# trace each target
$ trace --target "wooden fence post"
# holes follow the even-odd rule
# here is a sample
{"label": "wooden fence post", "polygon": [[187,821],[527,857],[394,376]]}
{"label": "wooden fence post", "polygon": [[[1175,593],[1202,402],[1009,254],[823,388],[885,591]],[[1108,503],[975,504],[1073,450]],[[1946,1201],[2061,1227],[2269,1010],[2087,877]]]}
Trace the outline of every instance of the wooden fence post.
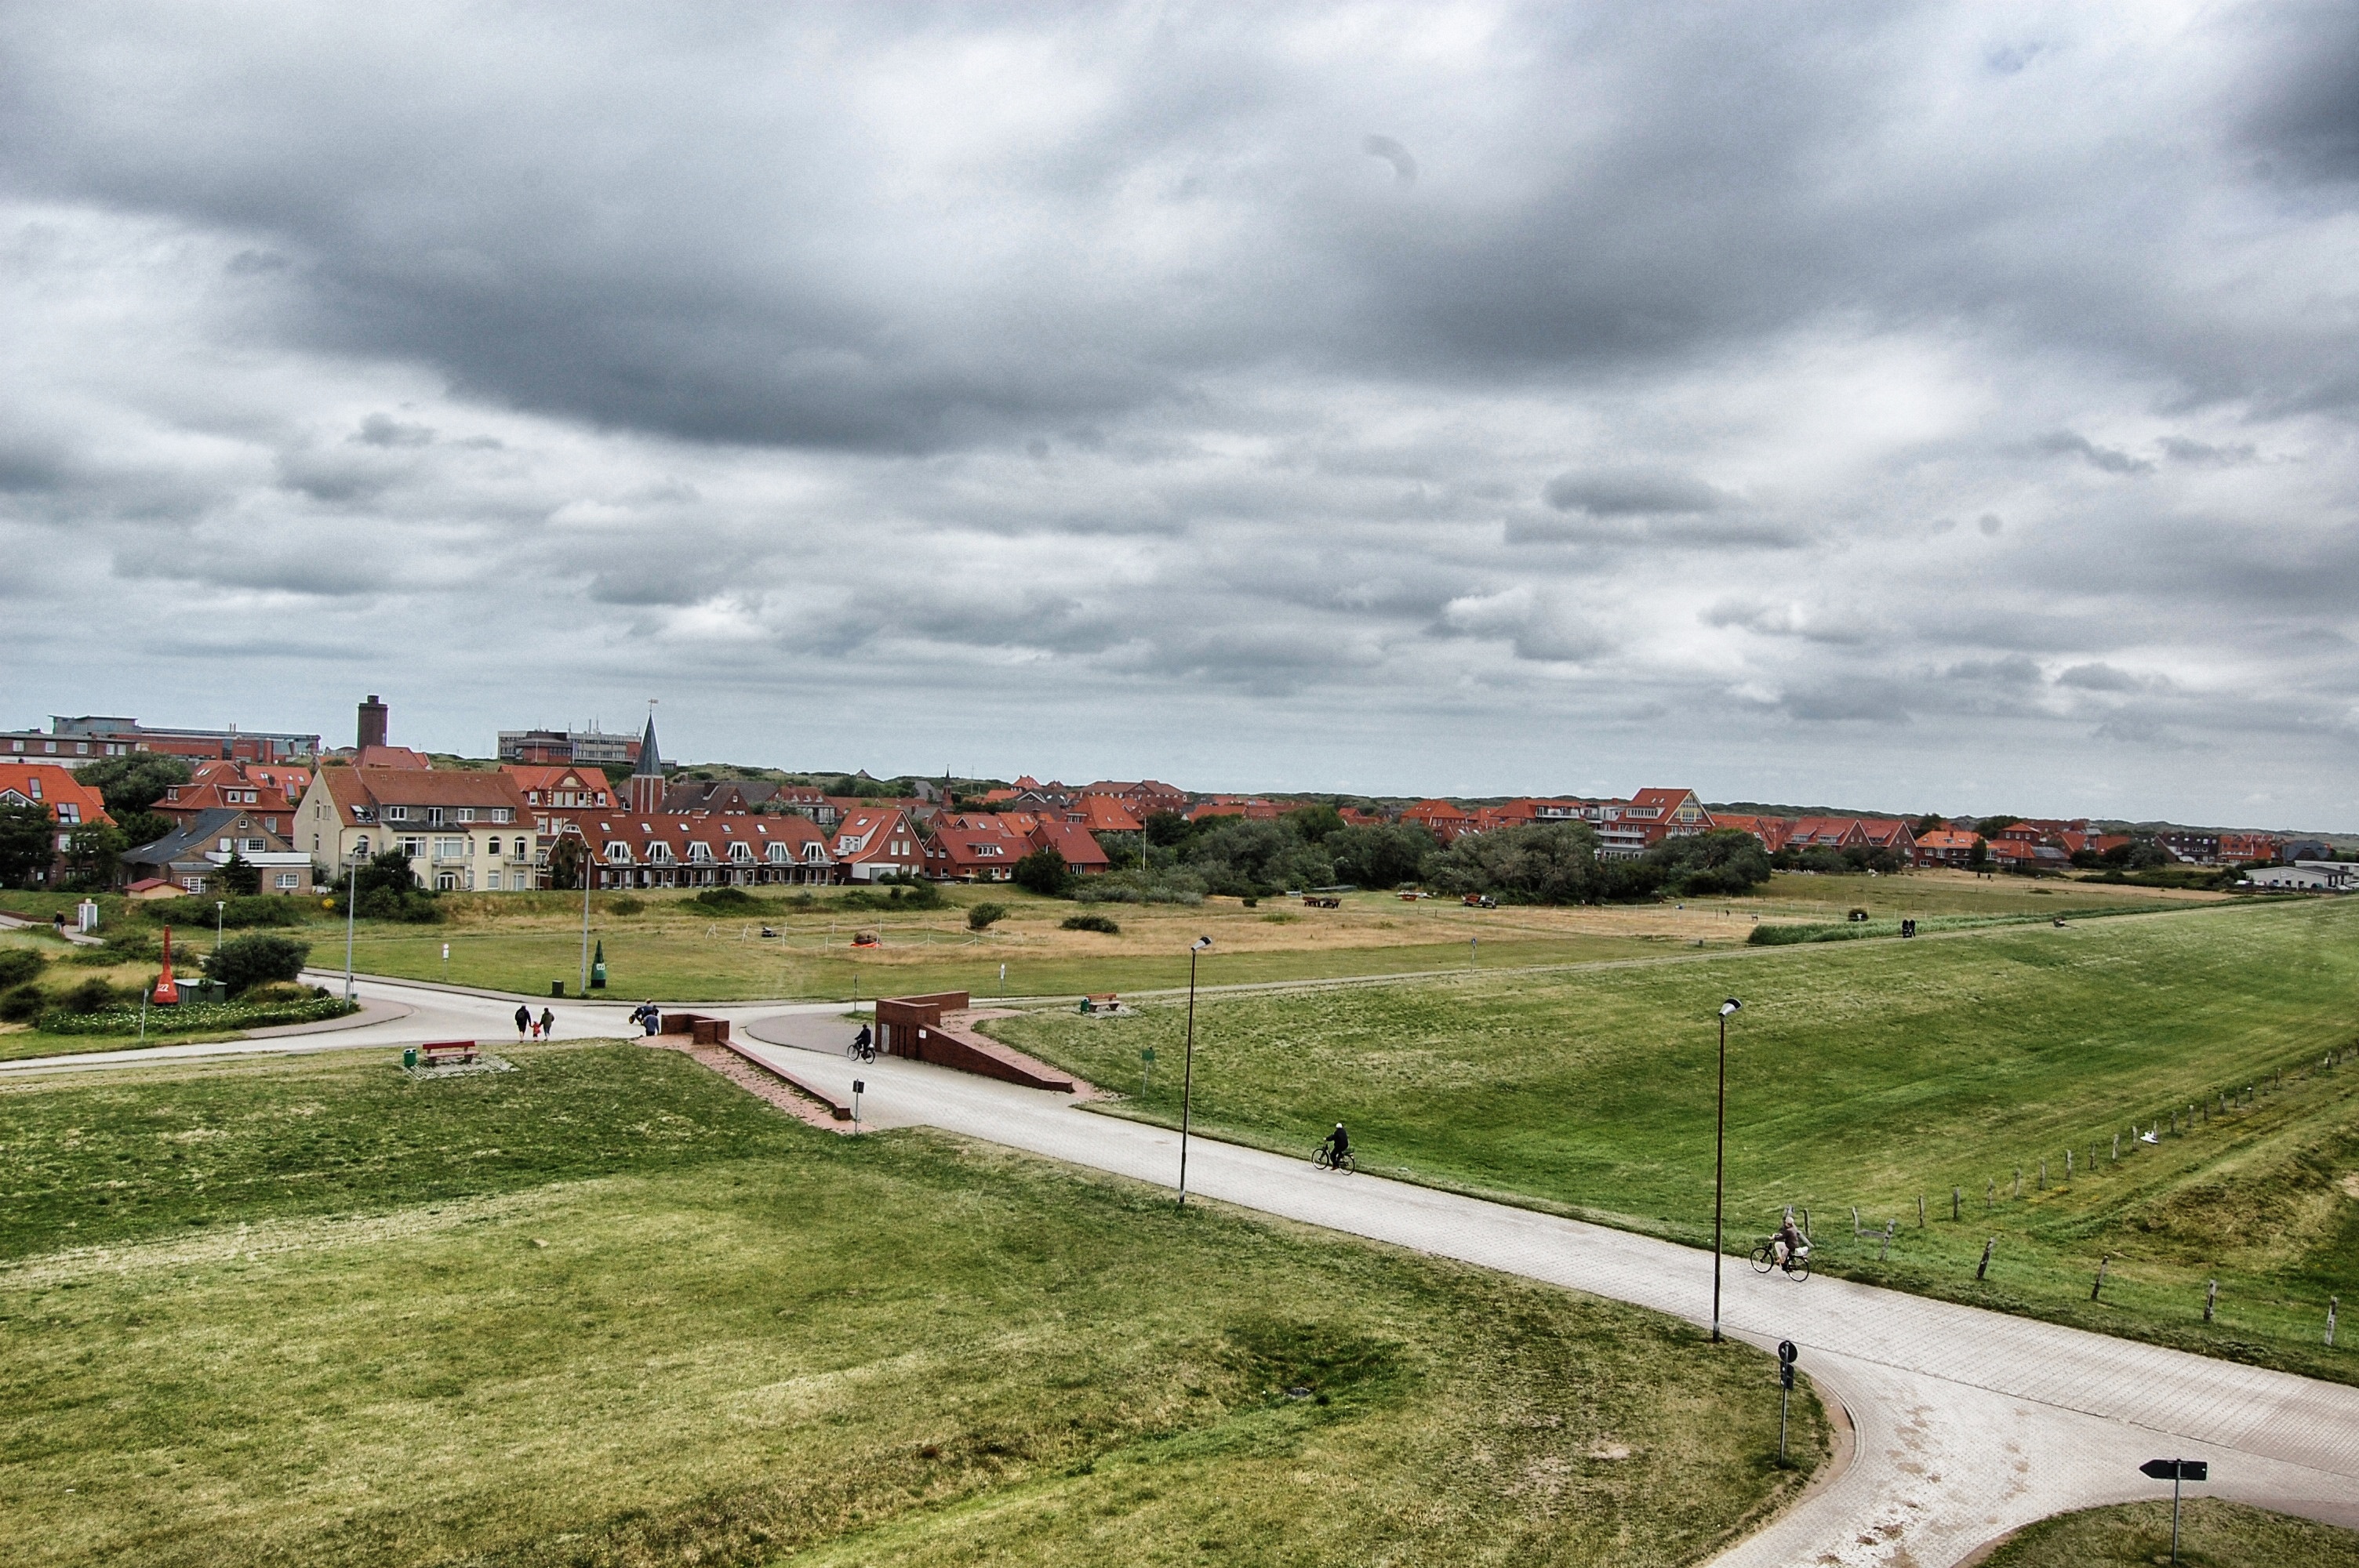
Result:
{"label": "wooden fence post", "polygon": [[1917,1208],[1919,1227],[1922,1229],[1925,1226],[1925,1199],[1921,1192],[1917,1200]]}
{"label": "wooden fence post", "polygon": [[1952,1219],[1954,1223],[1961,1219],[1962,1189],[1953,1185],[1952,1194]]}
{"label": "wooden fence post", "polygon": [[1978,1282],[1984,1280],[1995,1245],[1995,1237],[1987,1238],[1977,1269],[1975,1278]]}
{"label": "wooden fence post", "polygon": [[1878,1258],[1879,1262],[1886,1260],[1893,1238],[1897,1221],[1887,1220]]}
{"label": "wooden fence post", "polygon": [[2214,1321],[2218,1287],[2216,1277],[2207,1281],[2206,1296],[2203,1315],[2203,1321],[2208,1324]]}
{"label": "wooden fence post", "polygon": [[2110,1259],[2108,1255],[2103,1255],[2090,1297],[2093,1303],[2099,1300]]}

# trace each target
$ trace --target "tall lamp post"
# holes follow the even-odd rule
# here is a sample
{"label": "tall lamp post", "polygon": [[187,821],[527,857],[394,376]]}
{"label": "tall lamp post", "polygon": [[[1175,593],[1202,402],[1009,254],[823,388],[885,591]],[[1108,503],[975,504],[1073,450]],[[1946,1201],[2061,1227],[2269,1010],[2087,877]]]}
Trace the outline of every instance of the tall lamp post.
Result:
{"label": "tall lamp post", "polygon": [[580,994],[586,1001],[590,978],[590,945],[591,893],[593,877],[586,834],[582,839],[579,861],[583,894]]}
{"label": "tall lamp post", "polygon": [[1740,1009],[1743,1003],[1732,997],[1725,1000],[1719,1009],[1719,1061],[1715,1148],[1715,1186],[1712,1306],[1711,1337],[1713,1343],[1721,1342],[1723,1210],[1724,1167],[1726,1030],[1729,1018]]}
{"label": "tall lamp post", "polygon": [[348,896],[347,925],[347,946],[344,999],[349,1005],[354,1000],[353,963],[353,925],[357,887],[357,872],[362,861],[362,852],[357,847],[350,853],[347,872]]}
{"label": "tall lamp post", "polygon": [[221,946],[225,909],[225,901],[216,901],[217,920],[216,928],[216,941],[213,952],[218,955]]}
{"label": "tall lamp post", "polygon": [[1192,1091],[1192,1062],[1193,1022],[1198,959],[1201,952],[1211,946],[1209,935],[1199,937],[1190,946],[1190,972],[1183,1075],[1183,1124],[1180,1165],[1179,1206],[1184,1208],[1186,1195],[1187,1157],[1189,1143]]}

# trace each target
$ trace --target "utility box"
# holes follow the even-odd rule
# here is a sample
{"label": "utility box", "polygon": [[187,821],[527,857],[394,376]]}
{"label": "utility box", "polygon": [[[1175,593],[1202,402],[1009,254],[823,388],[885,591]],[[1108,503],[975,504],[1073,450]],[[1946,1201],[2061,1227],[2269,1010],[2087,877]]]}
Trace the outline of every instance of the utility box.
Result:
{"label": "utility box", "polygon": [[87,935],[97,930],[100,923],[100,914],[99,907],[92,899],[85,899],[77,905],[77,928],[80,933]]}

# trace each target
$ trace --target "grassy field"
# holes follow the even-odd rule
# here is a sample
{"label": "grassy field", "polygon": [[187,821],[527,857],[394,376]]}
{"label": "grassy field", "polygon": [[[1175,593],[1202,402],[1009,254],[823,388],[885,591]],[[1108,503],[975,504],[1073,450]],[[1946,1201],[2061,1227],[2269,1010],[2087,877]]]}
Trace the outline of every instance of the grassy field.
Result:
{"label": "grassy field", "polygon": [[[2359,1533],[2216,1499],[2199,1497],[2183,1502],[2180,1522],[2180,1562],[2190,1568],[2359,1568]],[[2170,1504],[2165,1501],[2093,1509],[2054,1517],[2021,1531],[1985,1560],[1987,1568],[2140,1568],[2167,1560],[2170,1542]]]}
{"label": "grassy field", "polygon": [[[2181,905],[2222,896],[1930,871],[1884,878],[1781,874],[1757,897],[1599,908],[1473,910],[1442,900],[1405,902],[1389,893],[1350,893],[1333,912],[1272,898],[1251,909],[1232,898],[1194,905],[1092,905],[1121,924],[1116,936],[1059,929],[1078,906],[1003,888],[950,888],[944,907],[929,912],[852,908],[845,889],[818,889],[810,908],[798,908],[787,889],[756,890],[763,907],[754,914],[716,915],[680,892],[632,895],[637,911],[605,894],[593,897],[592,939],[603,944],[613,994],[680,1000],[864,997],[964,989],[979,996],[1039,996],[1162,989],[1186,982],[1188,944],[1212,934],[1218,981],[1233,983],[1518,968],[1656,956],[1743,944],[1756,922],[1840,923],[1853,907],[1876,916],[2005,918]],[[575,894],[453,894],[441,901],[450,918],[435,926],[361,922],[355,942],[355,966],[364,973],[462,983],[546,998],[552,981],[579,985],[582,952],[581,905]],[[303,904],[317,964],[341,968],[344,930],[335,913]],[[74,902],[68,894],[0,894],[0,907],[41,916]],[[1007,905],[1011,915],[982,935],[967,929],[966,909],[984,900]],[[119,899],[102,900],[109,930],[132,918]],[[859,930],[877,932],[884,946],[854,952],[850,939]]]}
{"label": "grassy field", "polygon": [[[803,1127],[671,1052],[590,1045],[512,1050],[517,1072],[412,1083],[378,1054],[96,1080],[59,1077],[0,1087],[0,1555],[11,1564],[649,1564],[1256,1562],[1425,1563],[1696,1562],[1801,1484],[1774,1465],[1776,1386],[1767,1358],[1638,1311],[1209,1207],[1180,1215],[1157,1193],[919,1132],[847,1139]],[[1803,1402],[1804,1468],[1825,1450],[1821,1416]]]}
{"label": "grassy field", "polygon": [[[2299,903],[2194,909],[2150,917],[2002,927],[1942,937],[1751,949],[1689,963],[1315,992],[1207,997],[1199,1004],[1194,1116],[1200,1130],[1304,1155],[1328,1124],[1348,1121],[1364,1166],[1695,1242],[1710,1238],[1716,1005],[1737,994],[1728,1073],[1728,1209],[1740,1243],[1767,1232],[1786,1203],[1810,1210],[1821,1264],[1863,1279],[2354,1381],[2359,1357],[2321,1344],[2329,1296],[2359,1302],[2359,1060],[2328,1070],[2321,1058],[2354,1046],[2353,997],[2359,992],[2359,903]],[[1109,1109],[1176,1122],[1183,1011],[1154,1004],[1127,1019],[1037,1011],[991,1025],[1004,1039],[1136,1098]],[[1162,1065],[1142,1097],[1139,1052],[1148,1046]],[[2111,1258],[2102,1300],[2088,1299],[2101,1259]],[[2202,1319],[2206,1281],[2218,1280],[2216,1318]],[[1984,1242],[1995,1238],[1987,1279],[1973,1278]],[[2250,1087],[2251,1102],[2226,1109],[2218,1098]],[[1852,1206],[1873,1236],[1852,1234]]]}

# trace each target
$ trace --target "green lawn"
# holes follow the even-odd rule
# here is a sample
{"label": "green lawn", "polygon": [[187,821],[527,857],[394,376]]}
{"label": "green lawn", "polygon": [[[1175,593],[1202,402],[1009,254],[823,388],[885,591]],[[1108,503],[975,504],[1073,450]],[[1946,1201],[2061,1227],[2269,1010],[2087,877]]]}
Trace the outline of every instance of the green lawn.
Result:
{"label": "green lawn", "polygon": [[[511,1050],[515,1073],[410,1082],[380,1053],[162,1074],[0,1084],[0,1561],[26,1564],[649,1564],[1256,1562],[1406,1564],[1694,1563],[1791,1495],[1805,1471],[1775,1468],[1776,1385],[1767,1358],[1636,1310],[1212,1207],[1180,1213],[1158,1192],[914,1131],[847,1140],[788,1119],[673,1053],[593,1044]],[[1799,1451],[1813,1465],[1825,1445],[1821,1416],[1804,1400]]]}
{"label": "green lawn", "polygon": [[[2180,1520],[2180,1562],[2190,1568],[2359,1568],[2359,1533],[2209,1498],[2184,1500]],[[2163,1501],[2084,1510],[2043,1520],[2017,1534],[1986,1560],[1987,1568],[2136,1568],[2167,1560],[2170,1541],[2170,1504]]]}
{"label": "green lawn", "polygon": [[[1740,1242],[1770,1230],[1783,1204],[1810,1209],[1821,1263],[1857,1277],[2352,1380],[2359,1363],[2321,1344],[2329,1296],[2359,1297],[2359,1061],[2325,1071],[2321,1057],[2352,1047],[2359,975],[2359,903],[2204,907],[2151,917],[2006,927],[1939,938],[1766,948],[1679,964],[1284,995],[1205,997],[1199,1005],[1195,1125],[1217,1135],[1306,1155],[1324,1126],[1345,1119],[1366,1165],[1694,1242],[1710,1236],[1716,1005],[1730,993],[1745,1001],[1730,1033],[1728,1206]],[[1110,1109],[1176,1121],[1183,1011],[1160,1005],[1123,1020],[1038,1011],[992,1026],[1006,1041],[1136,1095],[1141,1048],[1155,1047],[1161,1065],[1146,1097]],[[2221,1112],[2215,1096],[2259,1085],[2251,1107]],[[2112,1258],[2103,1301],[2087,1299],[2101,1259]],[[2205,1283],[2220,1284],[2216,1321],[2202,1322]],[[1985,1240],[1996,1238],[1987,1280],[1973,1278]],[[2127,1130],[2160,1123],[2160,1143],[2141,1146]],[[1888,1260],[1877,1262],[1886,1221],[1897,1221]],[[1853,1205],[1875,1237],[1852,1235]]]}

